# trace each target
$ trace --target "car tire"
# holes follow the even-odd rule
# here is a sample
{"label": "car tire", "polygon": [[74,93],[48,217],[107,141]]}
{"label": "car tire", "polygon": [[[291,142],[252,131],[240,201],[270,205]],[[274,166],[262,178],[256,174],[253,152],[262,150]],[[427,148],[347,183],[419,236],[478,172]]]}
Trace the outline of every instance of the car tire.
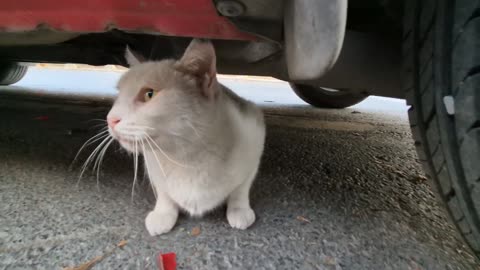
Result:
{"label": "car tire", "polygon": [[9,63],[5,64],[0,64],[0,85],[8,85],[13,84],[17,82],[23,78],[26,73],[28,68],[27,66],[23,66],[16,63]]}
{"label": "car tire", "polygon": [[307,103],[315,107],[320,108],[334,108],[338,109],[352,106],[364,100],[368,95],[361,92],[338,91],[332,90],[328,90],[324,88],[307,85],[297,84],[290,83],[291,87],[298,97]]}
{"label": "car tire", "polygon": [[418,155],[429,178],[436,189],[458,230],[477,256],[480,257],[480,51],[480,18],[479,14],[480,0],[423,0],[425,1],[411,0],[405,2],[403,43],[404,75],[403,86],[407,94],[407,102],[410,106],[409,113],[410,124]]}

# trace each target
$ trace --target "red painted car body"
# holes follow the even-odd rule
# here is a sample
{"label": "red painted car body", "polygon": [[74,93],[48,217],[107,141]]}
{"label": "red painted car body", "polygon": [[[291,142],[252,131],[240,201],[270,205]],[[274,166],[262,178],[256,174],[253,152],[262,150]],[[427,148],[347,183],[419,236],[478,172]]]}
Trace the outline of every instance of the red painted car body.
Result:
{"label": "red painted car body", "polygon": [[71,0],[67,1],[57,0],[2,0],[0,4],[0,31],[5,32],[12,32],[29,31],[41,28],[45,28],[62,32],[76,32],[80,33],[105,32],[114,29],[118,29],[129,32],[149,33],[173,36],[196,37],[218,39],[243,40],[254,40],[255,36],[240,31],[226,18],[218,14],[213,2],[209,0]]}

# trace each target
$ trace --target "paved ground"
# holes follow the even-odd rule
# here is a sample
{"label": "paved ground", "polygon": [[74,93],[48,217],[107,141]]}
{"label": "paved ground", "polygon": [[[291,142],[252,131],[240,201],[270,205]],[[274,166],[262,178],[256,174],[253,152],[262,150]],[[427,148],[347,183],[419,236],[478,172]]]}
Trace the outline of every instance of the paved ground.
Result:
{"label": "paved ground", "polygon": [[[107,153],[98,188],[94,174],[89,174],[76,186],[81,164],[70,165],[78,149],[99,127],[93,128],[98,122],[88,120],[104,117],[108,109],[108,96],[103,100],[75,100],[75,104],[64,99],[55,99],[40,93],[21,95],[0,88],[0,269],[57,269],[81,264],[107,252],[123,239],[128,241],[124,248],[119,248],[96,265],[93,269],[155,269],[154,257],[160,252],[177,252],[179,269],[477,269],[475,262],[448,222],[423,176],[413,148],[409,130],[402,105],[390,100],[376,99],[352,109],[337,111],[313,110],[294,99],[294,106],[270,106],[275,99],[287,93],[281,91],[270,100],[253,95],[263,101],[268,123],[266,146],[260,172],[252,191],[252,203],[258,218],[253,227],[246,231],[231,230],[228,225],[222,208],[201,219],[193,219],[184,215],[170,234],[150,238],[144,227],[144,218],[153,206],[154,198],[146,181],[137,185],[135,196],[131,196],[133,174],[131,158],[116,148]],[[237,90],[246,92],[267,86],[253,82],[242,82]],[[371,108],[376,102],[382,104],[374,108],[390,108],[395,113],[374,112]],[[285,85],[277,83],[277,89],[285,89]]]}

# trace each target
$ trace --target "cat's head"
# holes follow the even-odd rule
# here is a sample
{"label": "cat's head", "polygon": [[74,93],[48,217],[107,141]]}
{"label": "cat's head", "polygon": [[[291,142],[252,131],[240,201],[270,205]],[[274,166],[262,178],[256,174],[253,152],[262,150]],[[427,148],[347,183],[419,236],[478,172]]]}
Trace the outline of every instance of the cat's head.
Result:
{"label": "cat's head", "polygon": [[155,147],[153,141],[160,137],[165,138],[171,136],[172,138],[184,136],[194,132],[189,128],[193,122],[207,121],[206,117],[210,114],[215,105],[220,88],[216,78],[216,58],[214,48],[210,42],[193,39],[180,60],[146,61],[141,57],[127,48],[125,56],[131,68],[120,79],[117,86],[118,90],[118,96],[107,117],[110,134],[127,150],[142,152],[142,146],[147,145]]}

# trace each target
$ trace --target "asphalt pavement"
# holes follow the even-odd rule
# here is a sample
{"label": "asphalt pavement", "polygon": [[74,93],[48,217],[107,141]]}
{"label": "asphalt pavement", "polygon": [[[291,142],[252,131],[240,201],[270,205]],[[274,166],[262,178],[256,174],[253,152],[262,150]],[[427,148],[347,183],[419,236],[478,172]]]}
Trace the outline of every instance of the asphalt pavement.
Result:
{"label": "asphalt pavement", "polygon": [[[417,160],[406,116],[406,107],[403,101],[381,98],[370,98],[353,108],[342,110],[313,109],[294,96],[286,83],[276,81],[226,78],[220,80],[240,94],[256,102],[264,109],[268,126],[265,151],[259,173],[251,192],[252,205],[258,219],[251,228],[245,231],[231,229],[226,220],[224,206],[200,219],[182,215],[171,233],[155,237],[150,237],[144,226],[144,218],[154,205],[154,198],[147,179],[142,175],[132,197],[133,159],[116,145],[107,152],[98,181],[95,173],[89,172],[78,182],[81,165],[93,148],[80,155],[79,162],[71,164],[81,145],[101,128],[101,122],[93,119],[104,119],[115,93],[114,85],[120,74],[116,72],[45,70],[33,68],[23,81],[11,87],[0,87],[0,269],[59,269],[81,265],[99,256],[104,256],[92,269],[157,269],[155,258],[161,253],[176,252],[178,269],[465,269],[479,269],[478,264],[450,224],[443,210],[439,205]],[[114,248],[122,241],[122,247]]]}

